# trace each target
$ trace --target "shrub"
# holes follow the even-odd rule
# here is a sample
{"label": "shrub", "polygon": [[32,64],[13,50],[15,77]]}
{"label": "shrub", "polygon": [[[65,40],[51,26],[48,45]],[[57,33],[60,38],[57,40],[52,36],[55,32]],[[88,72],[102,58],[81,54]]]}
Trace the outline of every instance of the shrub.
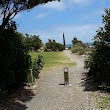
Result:
{"label": "shrub", "polygon": [[32,67],[32,71],[33,77],[34,79],[39,78],[40,69],[41,70],[42,70],[44,63],[43,57],[41,55],[37,55],[39,56],[34,60]]}
{"label": "shrub", "polygon": [[79,55],[83,55],[85,53],[85,49],[82,44],[78,43],[76,45],[75,43],[71,49],[72,53],[78,53]]}
{"label": "shrub", "polygon": [[46,47],[45,51],[51,50],[52,51],[63,51],[65,49],[64,45],[61,44],[56,42],[54,39],[53,42],[50,38],[46,44]]}
{"label": "shrub", "polygon": [[8,91],[6,90],[4,90],[0,89],[0,99],[4,98],[8,95]]}
{"label": "shrub", "polygon": [[70,51],[71,47],[71,46],[69,46],[68,48]]}
{"label": "shrub", "polygon": [[78,54],[81,55],[83,55],[85,52],[84,48],[82,47],[81,46],[78,50]]}
{"label": "shrub", "polygon": [[29,68],[31,64],[31,59],[29,55],[28,56],[28,52],[27,49],[22,40],[21,36],[14,31],[12,27],[8,27],[7,29],[1,29],[0,34],[0,89],[1,91],[8,90],[12,89],[13,88],[17,87],[25,82],[26,82],[27,77],[27,73]]}
{"label": "shrub", "polygon": [[88,69],[89,69],[89,71],[88,75],[92,76],[95,81],[97,81],[97,82],[100,86],[98,87],[105,89],[103,90],[108,89],[110,90],[110,27],[109,29],[110,25],[110,9],[105,9],[105,15],[103,15],[103,19],[104,27],[101,27],[97,32],[96,36],[94,38],[94,47],[89,54],[88,58],[85,61],[85,68]]}
{"label": "shrub", "polygon": [[91,52],[89,55],[89,56],[85,61],[85,68],[88,68],[86,69],[90,68],[89,73],[89,75],[92,75],[95,80],[99,80],[99,82],[107,81],[108,83],[110,76],[109,72],[110,70],[110,59],[109,55],[110,51],[110,46],[106,44],[100,44],[96,46],[95,47]]}

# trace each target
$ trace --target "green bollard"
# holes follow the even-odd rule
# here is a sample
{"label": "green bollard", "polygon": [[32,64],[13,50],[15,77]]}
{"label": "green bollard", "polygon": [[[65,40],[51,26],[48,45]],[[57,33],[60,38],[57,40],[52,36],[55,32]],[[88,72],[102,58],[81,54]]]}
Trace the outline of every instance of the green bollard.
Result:
{"label": "green bollard", "polygon": [[69,79],[68,72],[68,68],[66,66],[64,69],[64,83],[65,85],[69,85]]}
{"label": "green bollard", "polygon": [[32,83],[31,84],[33,85],[33,78],[32,69],[29,69],[28,74],[28,84]]}

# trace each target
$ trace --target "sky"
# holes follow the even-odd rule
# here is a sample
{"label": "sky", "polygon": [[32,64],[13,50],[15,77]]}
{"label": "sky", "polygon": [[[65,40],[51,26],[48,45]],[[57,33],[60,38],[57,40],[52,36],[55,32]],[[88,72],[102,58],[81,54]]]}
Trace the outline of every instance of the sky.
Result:
{"label": "sky", "polygon": [[47,4],[39,5],[29,11],[25,11],[18,14],[14,19],[17,23],[18,29],[18,31],[24,34],[26,33],[32,35],[39,35],[43,42],[44,43],[45,43],[49,40],[47,39],[53,39],[60,43],[63,43],[63,33],[65,34],[66,44],[71,44],[72,39],[75,37],[77,37],[80,41],[81,39],[84,43],[89,42],[87,43],[93,42],[93,38],[96,34],[96,30],[100,29],[98,28],[102,26],[103,26],[102,21],[102,14],[104,14],[104,9],[110,7],[110,0],[60,0],[60,2],[54,1],[56,2],[48,2]]}

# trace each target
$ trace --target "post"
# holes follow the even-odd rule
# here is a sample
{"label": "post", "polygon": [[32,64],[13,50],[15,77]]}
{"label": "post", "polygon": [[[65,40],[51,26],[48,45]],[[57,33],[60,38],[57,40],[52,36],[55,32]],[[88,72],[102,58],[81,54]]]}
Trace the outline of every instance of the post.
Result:
{"label": "post", "polygon": [[68,68],[66,66],[64,69],[64,83],[65,85],[69,85],[69,79],[68,72]]}
{"label": "post", "polygon": [[30,82],[33,86],[33,78],[32,69],[29,69],[28,76],[28,85]]}
{"label": "post", "polygon": [[65,36],[63,32],[63,42],[64,48],[66,45],[65,40]]}

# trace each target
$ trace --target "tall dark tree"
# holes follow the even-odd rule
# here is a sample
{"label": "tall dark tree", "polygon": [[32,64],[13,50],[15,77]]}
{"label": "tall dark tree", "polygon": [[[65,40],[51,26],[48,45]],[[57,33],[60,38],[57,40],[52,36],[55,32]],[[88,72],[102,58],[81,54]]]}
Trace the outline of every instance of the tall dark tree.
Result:
{"label": "tall dark tree", "polygon": [[31,9],[40,4],[42,4],[46,3],[50,1],[50,2],[53,1],[57,1],[55,0],[0,0],[0,16],[2,19],[3,17],[1,26],[4,27],[10,22],[8,21],[10,21],[20,12]]}
{"label": "tall dark tree", "polygon": [[0,90],[8,90],[14,87],[16,86],[14,85],[19,85],[26,81],[28,70],[31,64],[31,60],[29,54],[28,56],[28,52],[26,46],[23,41],[22,35],[17,32],[14,31],[12,27],[7,27],[9,28],[1,31],[0,32],[0,68],[1,66],[0,71]]}
{"label": "tall dark tree", "polygon": [[31,35],[25,34],[27,37],[25,39],[26,44],[29,50],[32,48],[34,48],[34,50],[35,50],[39,49],[42,45],[42,41],[39,37],[39,34],[38,36],[34,35]]}
{"label": "tall dark tree", "polygon": [[18,85],[22,85],[25,81],[26,83],[28,71],[31,66],[31,58],[28,54],[27,48],[24,42],[23,41],[22,37],[24,37],[19,33],[17,33],[16,21],[15,23],[13,20],[13,18],[19,13],[26,10],[29,10],[40,4],[43,4],[49,2],[54,1],[56,0],[0,0],[0,18],[2,22],[1,21],[0,28],[0,98],[6,89],[7,91],[14,87],[18,87]]}

